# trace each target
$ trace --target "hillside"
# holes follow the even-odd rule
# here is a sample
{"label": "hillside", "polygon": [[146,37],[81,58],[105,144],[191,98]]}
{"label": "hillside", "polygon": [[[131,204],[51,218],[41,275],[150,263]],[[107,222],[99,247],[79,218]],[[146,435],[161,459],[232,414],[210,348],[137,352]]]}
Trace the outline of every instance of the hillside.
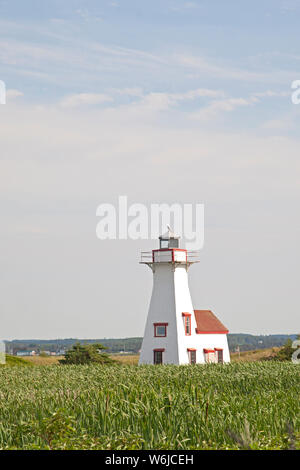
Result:
{"label": "hillside", "polygon": [[1,363],[0,367],[23,366],[32,366],[32,364],[28,362],[28,361],[22,358],[16,357],[17,356],[6,355],[6,363],[2,365]]}
{"label": "hillside", "polygon": [[[78,341],[84,343],[91,343],[98,342],[107,347],[109,353],[113,353],[126,352],[132,354],[137,354],[141,348],[142,338],[138,337],[120,338],[84,339],[69,338],[67,339],[43,340],[36,339],[28,340],[20,340],[6,341],[6,350],[11,354],[15,354],[19,351],[30,351],[34,350],[38,352],[42,351],[59,352],[70,347]],[[283,334],[271,335],[254,335],[242,334],[229,334],[228,339],[230,352],[234,352],[238,346],[241,351],[247,351],[277,347],[281,347],[286,343],[288,339],[295,340],[297,335],[287,335]]]}
{"label": "hillside", "polygon": [[280,349],[279,347],[273,347],[275,348],[270,348],[253,350],[241,351],[240,353],[236,352],[232,352],[231,355],[231,362],[249,362],[264,361],[264,360],[273,358]]}

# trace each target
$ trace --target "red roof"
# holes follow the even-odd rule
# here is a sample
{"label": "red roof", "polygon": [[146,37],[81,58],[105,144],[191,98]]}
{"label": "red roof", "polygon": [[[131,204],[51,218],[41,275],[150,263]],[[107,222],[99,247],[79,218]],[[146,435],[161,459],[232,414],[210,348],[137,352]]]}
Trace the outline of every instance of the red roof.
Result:
{"label": "red roof", "polygon": [[228,330],[217,318],[212,311],[208,310],[196,310],[194,311],[196,323],[197,324],[196,333],[200,334],[203,333],[220,333],[227,334]]}

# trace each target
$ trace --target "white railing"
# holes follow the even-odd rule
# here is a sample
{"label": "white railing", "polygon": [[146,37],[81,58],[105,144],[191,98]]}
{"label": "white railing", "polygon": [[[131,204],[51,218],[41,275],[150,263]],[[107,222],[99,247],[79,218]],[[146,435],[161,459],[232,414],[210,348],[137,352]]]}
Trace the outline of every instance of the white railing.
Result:
{"label": "white railing", "polygon": [[[200,251],[198,250],[191,250],[187,251],[187,262],[189,263],[193,263],[200,262]],[[153,261],[152,251],[143,251],[145,252],[141,252],[141,256],[140,261],[142,263],[152,263]]]}
{"label": "white railing", "polygon": [[140,262],[143,263],[149,263],[153,262],[152,251],[147,251],[145,252],[141,252],[141,257]]}
{"label": "white railing", "polygon": [[189,250],[191,251],[187,251],[187,261],[190,263],[200,262],[200,250]]}

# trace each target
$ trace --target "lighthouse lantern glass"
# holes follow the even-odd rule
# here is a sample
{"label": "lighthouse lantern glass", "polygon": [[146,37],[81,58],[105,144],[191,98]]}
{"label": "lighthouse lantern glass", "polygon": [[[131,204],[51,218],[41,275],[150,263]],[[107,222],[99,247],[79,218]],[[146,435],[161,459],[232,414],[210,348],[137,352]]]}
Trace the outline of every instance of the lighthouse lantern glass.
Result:
{"label": "lighthouse lantern glass", "polygon": [[160,240],[160,249],[165,249],[169,248],[169,240]]}
{"label": "lighthouse lantern glass", "polygon": [[160,239],[160,249],[177,248],[179,247],[179,240],[176,238],[171,238],[169,239]]}
{"label": "lighthouse lantern glass", "polygon": [[179,246],[179,239],[177,238],[171,238],[169,241],[169,247],[172,248],[178,248]]}

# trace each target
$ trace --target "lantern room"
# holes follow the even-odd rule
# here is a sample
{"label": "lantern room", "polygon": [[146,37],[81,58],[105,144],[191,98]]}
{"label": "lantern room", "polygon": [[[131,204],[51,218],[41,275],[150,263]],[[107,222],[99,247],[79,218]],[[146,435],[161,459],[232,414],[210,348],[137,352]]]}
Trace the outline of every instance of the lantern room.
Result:
{"label": "lantern room", "polygon": [[171,231],[170,227],[168,227],[168,231],[164,234],[159,237],[160,245],[160,249],[179,248],[179,241],[180,237],[179,236],[175,236],[173,232]]}

